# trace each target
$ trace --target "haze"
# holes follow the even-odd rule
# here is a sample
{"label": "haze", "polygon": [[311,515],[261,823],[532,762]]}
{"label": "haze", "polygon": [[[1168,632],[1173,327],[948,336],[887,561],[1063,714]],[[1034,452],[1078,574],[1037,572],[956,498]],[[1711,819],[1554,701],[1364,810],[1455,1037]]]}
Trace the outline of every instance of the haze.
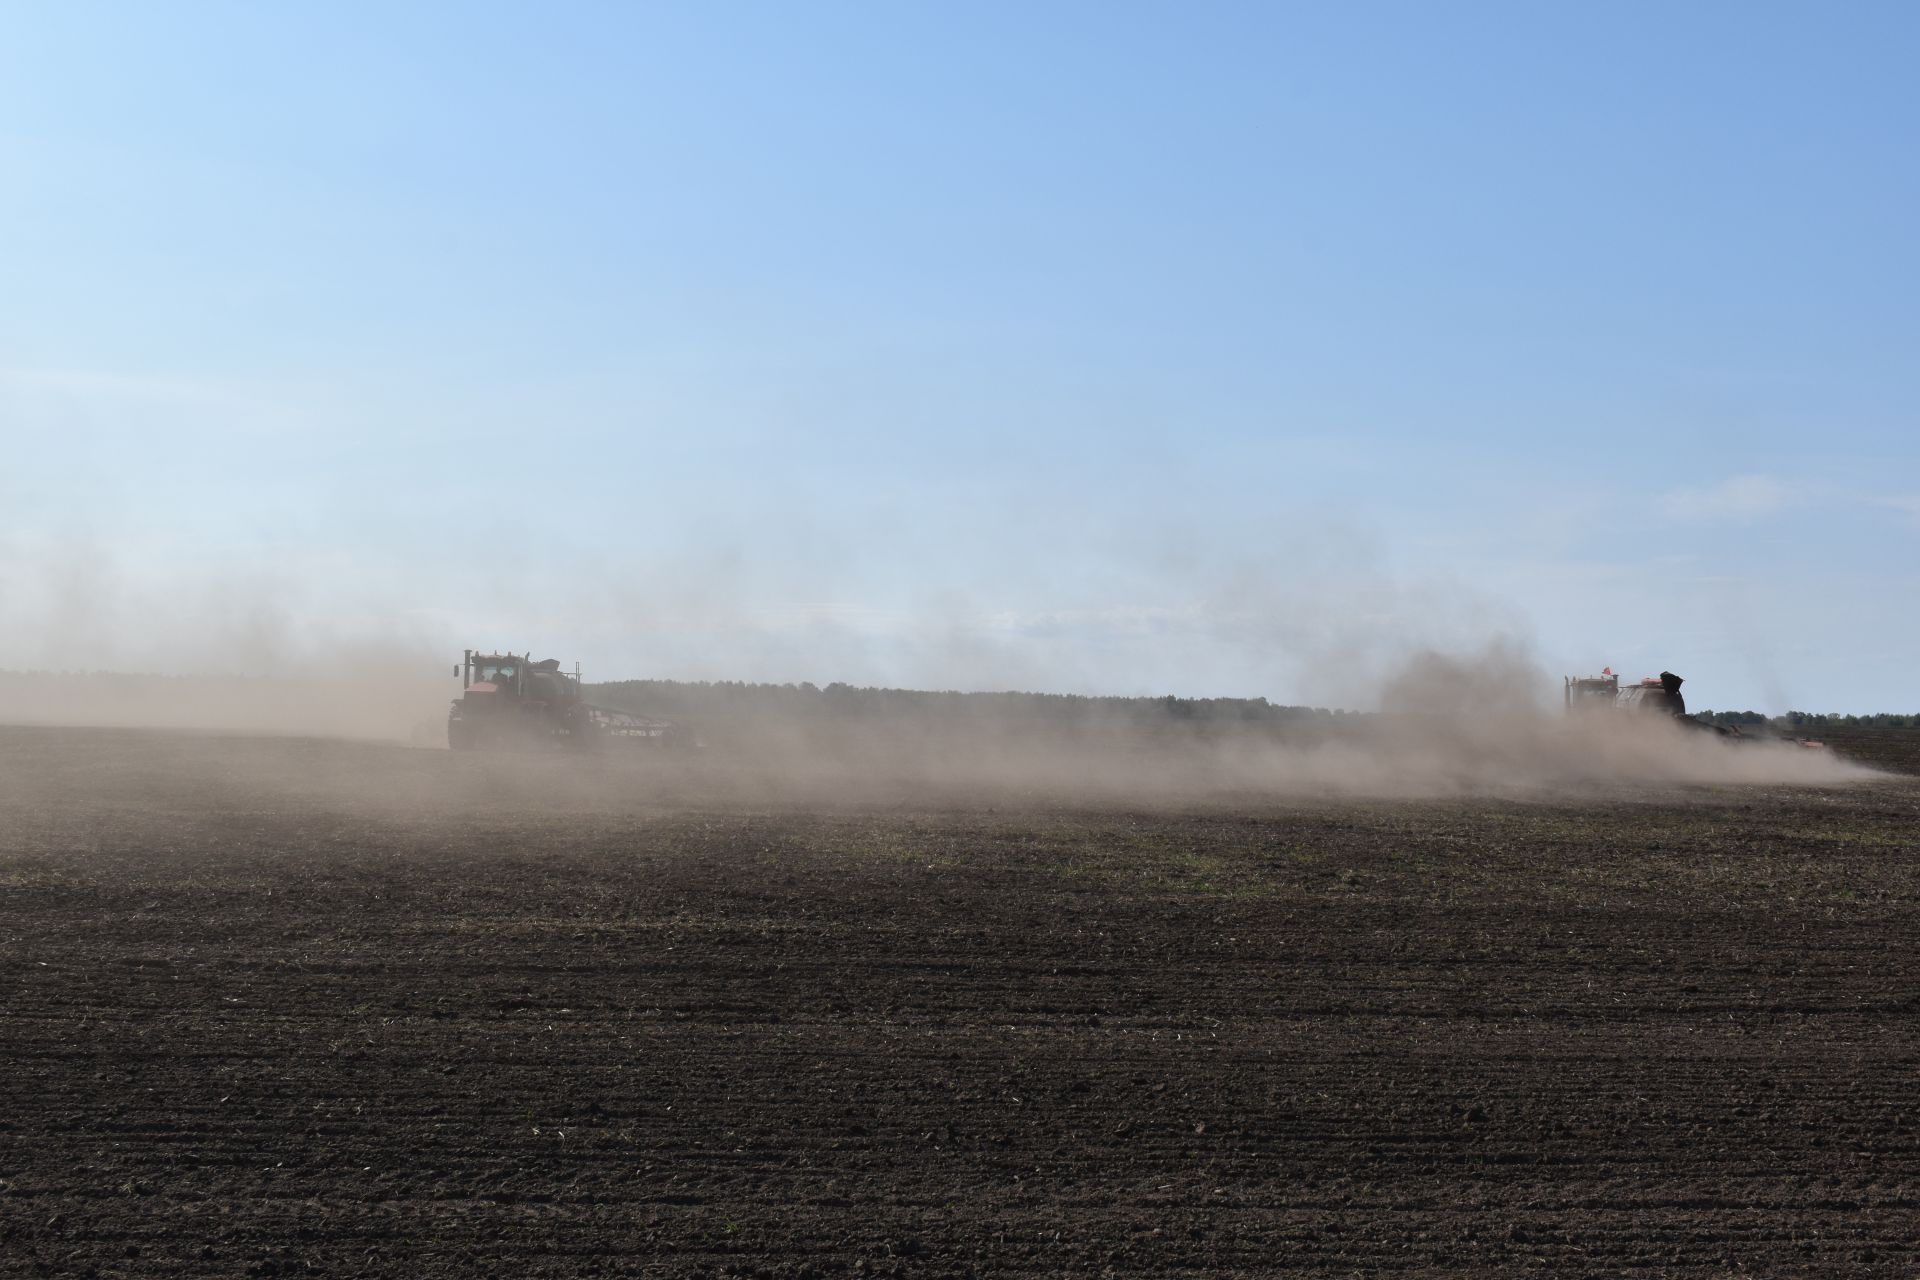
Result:
{"label": "haze", "polygon": [[1412,652],[1472,653],[1496,635],[1528,652],[1539,673],[1680,670],[1693,706],[1864,712],[1920,707],[1908,638],[1920,627],[1920,260],[1912,6],[1107,6],[77,5],[0,7],[0,667],[284,675],[365,657],[434,675],[470,643],[583,660],[590,675],[1246,696],[1369,707]]}

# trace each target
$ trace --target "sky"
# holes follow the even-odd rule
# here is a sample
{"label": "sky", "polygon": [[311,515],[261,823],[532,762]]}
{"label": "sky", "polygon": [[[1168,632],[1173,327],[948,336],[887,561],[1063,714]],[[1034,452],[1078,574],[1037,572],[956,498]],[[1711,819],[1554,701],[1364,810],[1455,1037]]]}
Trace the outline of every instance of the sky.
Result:
{"label": "sky", "polygon": [[1358,706],[1409,651],[1521,644],[1546,674],[1682,672],[1694,707],[1920,711],[1920,81],[1920,9],[1910,4],[428,4],[0,3],[0,668],[285,670],[352,646],[388,646],[398,661],[449,661],[465,646],[550,652],[602,678],[655,676],[1247,697]]}

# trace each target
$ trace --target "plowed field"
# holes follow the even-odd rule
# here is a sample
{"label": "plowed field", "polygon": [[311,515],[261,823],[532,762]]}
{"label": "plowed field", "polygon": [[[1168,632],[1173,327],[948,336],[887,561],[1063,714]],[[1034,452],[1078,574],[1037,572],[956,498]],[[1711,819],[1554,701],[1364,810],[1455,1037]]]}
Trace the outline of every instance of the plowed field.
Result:
{"label": "plowed field", "polygon": [[1087,1275],[1425,1274],[1914,1276],[1920,1257],[1920,778],[1829,790],[1723,788],[1557,800],[1348,801],[1081,807],[1032,797],[899,795],[834,802],[733,785],[719,764],[626,766],[319,742],[87,730],[0,729],[0,1273],[62,1276]]}

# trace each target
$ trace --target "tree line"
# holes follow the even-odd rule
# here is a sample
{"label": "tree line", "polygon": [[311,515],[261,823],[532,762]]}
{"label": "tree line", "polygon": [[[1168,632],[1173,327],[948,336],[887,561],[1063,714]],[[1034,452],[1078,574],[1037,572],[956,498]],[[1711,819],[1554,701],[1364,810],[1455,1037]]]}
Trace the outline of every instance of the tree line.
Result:
{"label": "tree line", "polygon": [[[643,714],[693,719],[768,715],[792,719],[1002,719],[1016,716],[1064,722],[1093,719],[1134,721],[1145,724],[1279,723],[1368,717],[1368,713],[1269,702],[1266,698],[1205,698],[1097,696],[1047,693],[930,691],[831,684],[641,679],[609,682],[588,686],[588,697],[614,707]],[[1706,711],[1694,715],[1703,722],[1732,726],[1768,726],[1785,731],[1844,727],[1920,728],[1920,714],[1821,714],[1796,711],[1773,717],[1756,711]]]}
{"label": "tree line", "polygon": [[929,691],[853,686],[836,682],[821,688],[809,682],[779,684],[721,681],[626,680],[588,686],[588,697],[624,710],[667,717],[744,716],[763,714],[794,718],[857,718],[1000,719],[1012,716],[1068,721],[1102,717],[1154,722],[1240,723],[1335,719],[1355,714],[1326,708],[1275,704],[1266,699],[1090,696],[1046,693]]}
{"label": "tree line", "polygon": [[1865,715],[1792,711],[1773,717],[1754,711],[1701,711],[1694,718],[1710,723],[1731,726],[1768,726],[1779,729],[1814,729],[1848,727],[1881,728],[1920,728],[1920,714],[1876,713]]}

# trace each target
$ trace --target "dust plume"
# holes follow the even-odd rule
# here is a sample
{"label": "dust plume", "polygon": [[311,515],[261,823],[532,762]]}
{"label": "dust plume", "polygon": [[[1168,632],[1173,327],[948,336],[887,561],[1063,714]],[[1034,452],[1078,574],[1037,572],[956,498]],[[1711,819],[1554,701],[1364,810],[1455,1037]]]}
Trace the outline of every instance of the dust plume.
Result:
{"label": "dust plume", "polygon": [[[1241,795],[1555,794],[1594,788],[1733,783],[1825,784],[1858,780],[1864,771],[1832,755],[1767,741],[1736,741],[1627,713],[1571,719],[1545,697],[1558,687],[1516,639],[1473,646],[1464,636],[1510,630],[1501,610],[1455,583],[1424,589],[1371,566],[1368,551],[1324,542],[1320,569],[1265,585],[1249,567],[1211,589],[1200,579],[1194,608],[1157,614],[1029,617],[989,634],[931,626],[913,667],[973,681],[1018,669],[1039,689],[1094,686],[1100,667],[1067,678],[1061,669],[1102,633],[1133,644],[1106,653],[1115,670],[1168,670],[1206,639],[1240,654],[1265,655],[1283,688],[1344,688],[1378,702],[1369,715],[1303,717],[1232,713],[1198,719],[1156,700],[1085,699],[1070,714],[1040,713],[1013,695],[905,695],[867,709],[718,703],[691,708],[692,730],[708,744],[698,756],[626,777],[616,760],[596,761],[588,772],[622,788],[668,774],[717,793],[835,795],[1008,793],[1165,804]],[[75,538],[17,562],[0,598],[0,665],[37,668],[0,674],[0,723],[143,728],[356,738],[442,747],[462,626],[396,581],[306,572],[165,574]],[[830,678],[868,662],[886,644],[913,649],[908,637],[785,654]],[[496,634],[564,634],[613,626],[585,604]],[[823,646],[843,634],[829,627],[799,633]],[[752,631],[723,610],[713,627]]]}
{"label": "dust plume", "polygon": [[409,606],[409,594],[397,584],[309,572],[297,558],[279,567],[207,569],[168,561],[142,560],[84,533],[56,539],[22,540],[0,570],[0,723],[185,729],[418,741],[439,740],[448,693],[445,627]]}
{"label": "dust plume", "polygon": [[[585,756],[551,751],[451,756],[495,797],[517,793],[519,777],[570,793],[602,787],[717,797],[816,800],[1015,796],[1092,803],[1210,804],[1251,797],[1564,796],[1612,790],[1719,784],[1833,785],[1875,776],[1842,757],[1759,735],[1731,739],[1660,716],[1613,710],[1571,717],[1545,695],[1557,686],[1516,644],[1496,643],[1464,656],[1423,651],[1406,660],[1384,683],[1377,713],[1336,715],[1257,702],[1191,703],[1145,699],[1051,699],[1042,695],[872,693],[856,703],[812,687],[712,686],[689,706],[629,705],[630,710],[676,714],[704,746],[685,755],[613,742]],[[404,649],[363,644],[288,657],[289,676],[0,673],[0,723],[163,729],[386,740],[437,750],[445,745],[446,699],[458,689],[435,658]]]}
{"label": "dust plume", "polygon": [[900,694],[836,700],[831,691],[771,690],[757,703],[721,686],[706,703],[688,705],[708,749],[683,767],[693,777],[723,778],[766,794],[962,796],[999,794],[1105,803],[1210,803],[1261,797],[1571,796],[1700,785],[1829,785],[1868,780],[1874,773],[1834,754],[1759,735],[1734,739],[1660,715],[1611,709],[1572,717],[1545,694],[1558,688],[1516,643],[1497,642],[1463,656],[1423,651],[1406,660],[1387,682],[1377,714],[1336,715],[1252,703],[1214,707],[1147,700],[1051,700],[1018,695]]}
{"label": "dust plume", "polygon": [[436,746],[444,742],[445,684],[430,679],[438,664],[422,675],[417,654],[398,659],[386,649],[368,654],[345,650],[305,663],[299,674],[282,677],[251,675],[173,675],[100,672],[0,672],[0,724],[188,730],[393,741]]}

